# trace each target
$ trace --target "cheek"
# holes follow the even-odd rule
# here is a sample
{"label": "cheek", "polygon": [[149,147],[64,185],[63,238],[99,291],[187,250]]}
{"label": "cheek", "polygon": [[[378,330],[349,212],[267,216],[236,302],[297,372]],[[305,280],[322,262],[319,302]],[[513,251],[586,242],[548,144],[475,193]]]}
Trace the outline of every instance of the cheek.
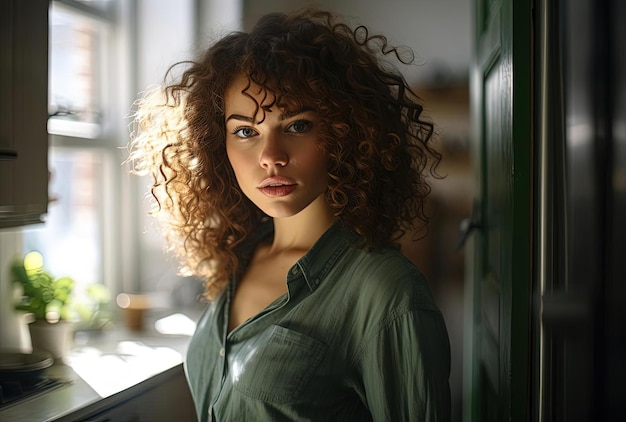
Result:
{"label": "cheek", "polygon": [[315,150],[310,152],[310,158],[309,162],[319,171],[323,171],[325,172],[327,168],[328,158],[326,153],[316,148]]}
{"label": "cheek", "polygon": [[242,168],[245,168],[245,155],[239,151],[233,148],[227,148],[226,149],[228,161],[236,176],[238,176]]}
{"label": "cheek", "polygon": [[235,167],[233,165],[233,154],[231,151],[231,147],[230,149],[227,145],[226,150],[226,157],[231,167]]}
{"label": "cheek", "polygon": [[307,159],[302,161],[306,168],[305,172],[310,175],[310,177],[315,184],[327,185],[328,183],[327,156],[319,151],[315,151],[314,153],[308,155]]}

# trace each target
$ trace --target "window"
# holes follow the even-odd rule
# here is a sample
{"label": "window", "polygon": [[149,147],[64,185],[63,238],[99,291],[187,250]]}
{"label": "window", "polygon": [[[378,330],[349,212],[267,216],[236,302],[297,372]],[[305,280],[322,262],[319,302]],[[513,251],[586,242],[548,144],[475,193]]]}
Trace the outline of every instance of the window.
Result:
{"label": "window", "polygon": [[23,253],[33,250],[41,251],[46,266],[53,275],[74,277],[79,296],[83,287],[92,282],[104,283],[115,294],[121,292],[146,292],[162,294],[158,299],[165,306],[195,303],[200,283],[180,279],[173,261],[164,257],[162,238],[154,231],[152,218],[147,215],[147,201],[143,203],[149,181],[130,174],[128,166],[124,166],[129,138],[129,114],[138,94],[149,86],[160,83],[165,71],[173,62],[188,59],[193,50],[196,6],[205,0],[152,0],[138,1],[116,0],[52,0],[50,4],[49,93],[49,143],[50,195],[53,200],[49,205],[45,224],[23,228]]}
{"label": "window", "polygon": [[37,250],[43,254],[46,266],[55,276],[72,276],[76,281],[78,290],[89,283],[100,282],[114,288],[114,275],[109,269],[116,256],[107,250],[115,241],[115,231],[111,229],[112,214],[108,205],[117,198],[116,171],[120,172],[119,146],[126,142],[121,121],[114,122],[116,115],[110,112],[113,106],[106,93],[111,91],[112,81],[122,79],[121,69],[114,67],[119,61],[105,58],[114,58],[116,22],[114,14],[117,1],[53,1],[50,6],[49,21],[49,90],[48,94],[49,112],[48,128],[50,145],[48,163],[50,174],[49,194],[51,199],[45,224],[26,228],[24,232],[24,251]]}
{"label": "window", "polygon": [[96,139],[101,133],[99,129],[103,117],[102,86],[102,54],[106,47],[107,34],[110,30],[111,22],[104,22],[52,1],[49,23],[50,50],[49,63],[49,110],[50,118],[48,124],[49,133],[54,134]]}

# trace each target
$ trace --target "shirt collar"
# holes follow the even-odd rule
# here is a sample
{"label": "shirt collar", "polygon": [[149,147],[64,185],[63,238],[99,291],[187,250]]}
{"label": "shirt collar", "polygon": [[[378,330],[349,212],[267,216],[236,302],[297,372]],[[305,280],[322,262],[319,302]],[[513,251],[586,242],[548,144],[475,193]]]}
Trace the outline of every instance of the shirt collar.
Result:
{"label": "shirt collar", "polygon": [[[306,283],[311,292],[315,291],[339,257],[350,244],[358,240],[358,236],[345,229],[339,221],[335,221],[322,235],[309,251],[291,267],[287,276],[287,283],[302,273]],[[255,245],[261,240],[273,234],[274,227],[271,219],[259,225],[259,230],[256,234],[255,241],[251,243]]]}
{"label": "shirt collar", "polygon": [[315,291],[339,257],[354,239],[355,235],[351,235],[339,222],[335,222],[320,238],[313,246],[291,269],[289,273],[296,275],[301,272],[311,292]]}

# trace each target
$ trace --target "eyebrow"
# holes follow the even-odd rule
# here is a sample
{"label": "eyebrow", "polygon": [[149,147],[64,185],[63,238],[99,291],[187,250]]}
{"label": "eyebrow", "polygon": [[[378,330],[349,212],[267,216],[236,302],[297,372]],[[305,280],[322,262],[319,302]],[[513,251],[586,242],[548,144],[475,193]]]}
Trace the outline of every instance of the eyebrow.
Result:
{"label": "eyebrow", "polygon": [[313,112],[317,111],[312,107],[308,106],[305,106],[297,110],[295,110],[291,112],[287,111],[286,113],[282,113],[279,117],[280,120],[283,120],[299,114],[311,111]]}
{"label": "eyebrow", "polygon": [[[279,120],[284,120],[296,115],[307,112],[312,111],[317,111],[311,107],[304,107],[300,109],[293,112],[281,113],[279,116]],[[253,118],[248,116],[237,114],[232,114],[227,117],[225,121],[234,120],[239,120],[251,123],[255,122]],[[269,109],[265,111],[270,111]]]}
{"label": "eyebrow", "polygon": [[232,120],[232,119],[245,121],[246,122],[253,122],[253,118],[251,117],[246,116],[237,114],[232,114],[226,118],[226,121]]}

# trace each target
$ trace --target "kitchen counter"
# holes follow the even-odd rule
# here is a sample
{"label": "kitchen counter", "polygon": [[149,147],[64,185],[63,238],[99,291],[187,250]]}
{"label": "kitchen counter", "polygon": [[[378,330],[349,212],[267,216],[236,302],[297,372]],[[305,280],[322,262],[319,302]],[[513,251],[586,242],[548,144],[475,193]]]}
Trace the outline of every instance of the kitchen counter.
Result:
{"label": "kitchen counter", "polygon": [[[46,369],[45,375],[66,381],[61,385],[33,397],[27,398],[0,409],[0,422],[80,421],[92,420],[96,421],[117,420],[105,415],[115,409],[140,397],[144,401],[140,407],[158,409],[160,405],[175,412],[177,421],[194,420],[193,405],[184,377],[182,365],[195,317],[188,317],[179,312],[164,318],[148,317],[145,330],[140,332],[130,331],[121,325],[96,332],[76,332],[73,350],[64,360]],[[123,416],[125,420],[156,420],[150,418],[135,416],[126,418],[127,413],[139,406],[135,405],[116,413]],[[169,321],[169,327],[160,332],[155,329],[157,322]],[[172,333],[163,335],[163,331]],[[162,420],[169,420],[164,416]]]}

